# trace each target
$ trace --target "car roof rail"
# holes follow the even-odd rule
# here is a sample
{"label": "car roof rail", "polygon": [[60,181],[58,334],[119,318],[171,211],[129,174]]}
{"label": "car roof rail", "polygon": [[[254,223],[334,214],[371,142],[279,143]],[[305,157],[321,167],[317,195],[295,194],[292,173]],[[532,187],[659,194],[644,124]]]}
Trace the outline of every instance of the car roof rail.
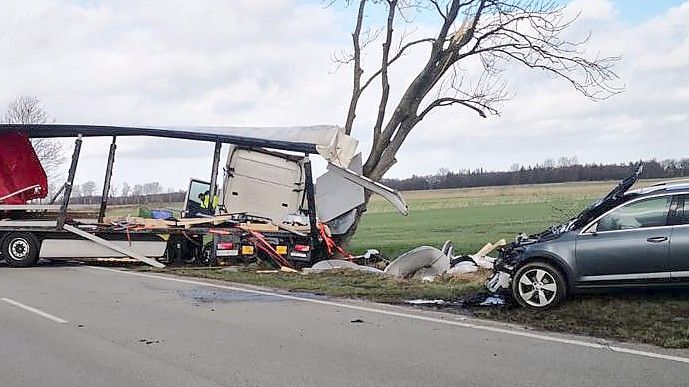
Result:
{"label": "car roof rail", "polygon": [[654,184],[648,187],[657,187],[670,185],[682,183],[686,183],[689,184],[689,179],[676,179],[678,180],[674,180],[666,181]]}

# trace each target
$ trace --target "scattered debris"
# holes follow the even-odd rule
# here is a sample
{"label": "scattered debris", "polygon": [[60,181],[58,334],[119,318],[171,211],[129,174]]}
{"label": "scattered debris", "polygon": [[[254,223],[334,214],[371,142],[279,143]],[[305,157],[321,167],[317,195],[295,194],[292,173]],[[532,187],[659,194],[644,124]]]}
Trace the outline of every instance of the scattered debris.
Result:
{"label": "scattered debris", "polygon": [[428,246],[421,246],[403,254],[392,262],[385,268],[384,272],[395,277],[402,278],[408,278],[413,277],[415,273],[421,269],[427,269],[421,274],[425,277],[432,275],[435,276],[445,273],[450,267],[450,258],[440,250],[436,248]]}
{"label": "scattered debris", "polygon": [[377,274],[383,274],[382,270],[368,266],[360,265],[350,261],[339,259],[333,259],[331,260],[326,260],[318,262],[310,268],[304,269],[304,272],[309,273],[319,273],[331,270],[344,269],[354,270],[367,272]]}
{"label": "scattered debris", "polygon": [[159,340],[149,339],[139,339],[138,342],[143,343],[147,345],[156,344],[160,343],[160,341]]}
{"label": "scattered debris", "polygon": [[504,296],[499,294],[487,293],[489,292],[482,292],[484,293],[479,293],[465,300],[463,300],[462,304],[464,307],[479,306],[502,306],[508,304]]}
{"label": "scattered debris", "polygon": [[453,276],[468,273],[476,272],[480,268],[472,261],[462,261],[457,263],[447,271],[447,274]]}
{"label": "scattered debris", "polygon": [[418,299],[414,300],[409,300],[405,301],[405,303],[415,305],[443,305],[447,303],[445,300],[439,299],[433,300]]}
{"label": "scattered debris", "polygon": [[[376,250],[368,250],[365,254],[355,257],[351,257],[347,260],[343,259],[334,259],[317,262],[310,268],[303,269],[302,273],[319,273],[331,270],[342,269],[360,271],[378,274],[383,274],[398,278],[410,278],[430,282],[443,275],[457,277],[483,269],[492,269],[495,258],[487,255],[499,247],[506,245],[506,241],[502,239],[492,243],[487,243],[473,255],[455,255],[453,241],[447,240],[440,249],[429,246],[421,246],[404,253],[387,265],[384,270],[352,262],[356,260],[366,263],[370,260],[378,259],[380,253]],[[279,270],[263,270],[256,273],[277,273]],[[297,272],[282,267],[280,271]],[[504,282],[505,278],[497,278],[493,280]]]}

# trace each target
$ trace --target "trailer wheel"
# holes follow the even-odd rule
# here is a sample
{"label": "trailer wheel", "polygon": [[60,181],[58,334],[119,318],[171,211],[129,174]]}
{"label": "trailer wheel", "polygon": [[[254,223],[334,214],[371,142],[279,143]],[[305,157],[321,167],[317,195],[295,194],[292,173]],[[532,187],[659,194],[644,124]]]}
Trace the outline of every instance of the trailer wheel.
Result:
{"label": "trailer wheel", "polygon": [[16,233],[11,233],[6,235],[0,246],[1,255],[4,257],[8,265],[15,267],[30,267],[38,261],[40,244],[38,238],[31,233],[18,232]]}

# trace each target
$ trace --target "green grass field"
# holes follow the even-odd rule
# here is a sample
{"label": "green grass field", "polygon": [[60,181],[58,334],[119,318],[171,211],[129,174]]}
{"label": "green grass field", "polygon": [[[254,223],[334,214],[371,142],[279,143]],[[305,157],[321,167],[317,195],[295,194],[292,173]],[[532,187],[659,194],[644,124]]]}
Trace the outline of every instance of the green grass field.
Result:
{"label": "green grass field", "polygon": [[[520,232],[533,233],[562,222],[575,215],[587,205],[613,188],[617,182],[606,181],[513,186],[402,192],[410,208],[410,215],[405,217],[396,212],[394,208],[382,199],[373,197],[368,211],[364,216],[350,248],[355,253],[374,247],[390,257],[394,257],[405,251],[420,245],[440,246],[447,239],[454,241],[456,251],[463,253],[475,252],[485,244],[503,238],[511,240]],[[649,185],[655,181],[645,181],[640,185]]]}

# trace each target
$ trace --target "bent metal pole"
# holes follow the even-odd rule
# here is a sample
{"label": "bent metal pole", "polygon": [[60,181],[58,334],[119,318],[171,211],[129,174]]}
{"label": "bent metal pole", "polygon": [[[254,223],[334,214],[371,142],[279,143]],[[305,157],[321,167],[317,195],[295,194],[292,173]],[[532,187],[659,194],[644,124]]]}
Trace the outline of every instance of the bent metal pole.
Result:
{"label": "bent metal pole", "polygon": [[57,223],[57,228],[62,230],[65,223],[67,210],[72,190],[73,185],[82,143],[82,136],[80,133],[75,141],[75,146],[68,175],[67,181],[65,185],[63,200],[61,205],[60,212]]}
{"label": "bent metal pole", "polygon": [[105,215],[111,183],[111,179],[112,175],[115,156],[117,146],[116,145],[116,136],[112,136],[112,142],[110,146],[108,159],[106,169],[100,206],[98,218],[98,223],[102,223]]}

